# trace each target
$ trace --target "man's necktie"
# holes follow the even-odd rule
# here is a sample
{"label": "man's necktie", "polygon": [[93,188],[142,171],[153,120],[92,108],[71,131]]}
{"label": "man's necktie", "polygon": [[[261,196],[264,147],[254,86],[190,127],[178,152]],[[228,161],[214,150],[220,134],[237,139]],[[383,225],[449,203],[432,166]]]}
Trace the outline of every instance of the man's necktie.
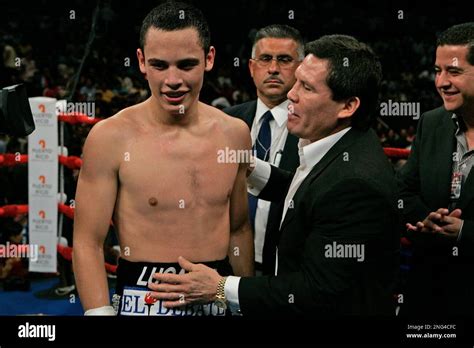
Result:
{"label": "man's necktie", "polygon": [[[274,118],[270,110],[268,110],[262,117],[262,121],[257,138],[255,142],[254,149],[256,150],[257,158],[258,158],[264,161],[268,161],[270,157],[271,137],[270,121]],[[250,222],[253,228],[255,228],[255,218],[258,199],[250,193],[248,194],[249,208],[249,212]]]}

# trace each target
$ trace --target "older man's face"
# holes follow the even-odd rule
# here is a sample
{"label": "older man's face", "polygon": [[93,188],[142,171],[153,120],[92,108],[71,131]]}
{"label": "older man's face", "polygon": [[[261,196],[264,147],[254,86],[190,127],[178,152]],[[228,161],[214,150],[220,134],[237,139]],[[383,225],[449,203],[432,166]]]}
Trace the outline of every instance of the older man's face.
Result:
{"label": "older man's face", "polygon": [[295,74],[297,80],[295,84],[288,94],[290,101],[287,127],[290,133],[300,138],[307,139],[313,142],[321,139],[335,132],[338,122],[338,117],[339,113],[343,108],[345,103],[332,100],[332,92],[327,85],[326,80],[329,69],[329,61],[310,54],[303,61],[296,71]]}

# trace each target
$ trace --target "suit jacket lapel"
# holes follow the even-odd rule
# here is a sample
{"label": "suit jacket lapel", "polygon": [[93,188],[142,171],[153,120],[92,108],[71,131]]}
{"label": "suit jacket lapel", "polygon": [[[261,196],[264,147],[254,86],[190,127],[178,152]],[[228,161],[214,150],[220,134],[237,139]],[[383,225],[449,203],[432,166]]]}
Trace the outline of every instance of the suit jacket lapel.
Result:
{"label": "suit jacket lapel", "polygon": [[294,168],[294,161],[298,162],[296,166],[299,166],[298,145],[299,138],[288,133],[287,137],[283,151],[281,161],[279,167],[283,169]]}
{"label": "suit jacket lapel", "polygon": [[435,152],[432,160],[435,161],[436,170],[433,172],[437,174],[435,179],[438,192],[437,197],[440,197],[437,207],[446,207],[449,203],[450,184],[451,180],[453,156],[456,149],[456,141],[454,136],[456,129],[453,121],[451,118],[451,112],[438,127],[436,130],[435,143]]}
{"label": "suit jacket lapel", "polygon": [[[472,168],[471,169],[463,185],[460,198],[456,207],[461,209],[462,210],[466,207],[469,202],[474,198],[474,176]],[[455,144],[457,143],[454,143],[455,148],[457,148]],[[455,129],[452,133],[454,134]]]}
{"label": "suit jacket lapel", "polygon": [[257,106],[257,102],[256,100],[251,102],[248,105],[248,109],[243,112],[242,114],[242,118],[247,124],[250,130],[252,128],[253,120],[254,120]]}
{"label": "suit jacket lapel", "polygon": [[467,205],[474,197],[474,174],[472,174],[472,167],[471,170],[462,188],[462,190],[460,198],[458,203],[456,207],[461,209],[462,211]]}
{"label": "suit jacket lapel", "polygon": [[292,209],[289,208],[286,213],[285,218],[281,226],[281,231],[289,223],[294,216],[297,208],[297,203],[299,199],[300,195],[304,195],[307,189],[307,186],[319,176],[327,166],[329,166],[343,151],[349,147],[360,137],[362,133],[356,129],[352,128],[334,145],[312,169],[308,175],[301,184],[297,191],[295,193],[293,200],[294,208]]}

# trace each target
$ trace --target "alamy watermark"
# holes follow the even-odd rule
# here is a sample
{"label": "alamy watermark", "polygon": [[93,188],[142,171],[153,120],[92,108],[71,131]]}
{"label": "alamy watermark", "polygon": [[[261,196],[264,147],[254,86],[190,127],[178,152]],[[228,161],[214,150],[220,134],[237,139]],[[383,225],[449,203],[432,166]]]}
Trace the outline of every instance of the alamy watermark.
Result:
{"label": "alamy watermark", "polygon": [[334,243],[325,245],[325,258],[353,258],[362,263],[365,259],[365,244],[340,244],[334,241],[332,242]]}
{"label": "alamy watermark", "polygon": [[229,147],[225,147],[225,149],[221,149],[217,151],[217,163],[223,163],[227,164],[232,163],[249,163],[250,167],[254,167],[256,162],[255,158],[257,157],[256,150],[242,150],[230,149]]}
{"label": "alamy watermark", "polygon": [[420,102],[401,102],[393,101],[390,99],[386,102],[382,102],[380,105],[380,116],[406,116],[411,117],[415,120],[418,120],[420,116]]}
{"label": "alamy watermark", "polygon": [[74,114],[82,114],[87,116],[91,118],[95,118],[95,102],[68,102],[56,111],[60,113],[65,113],[71,115],[69,116],[74,116]]}
{"label": "alamy watermark", "polygon": [[18,325],[18,338],[45,338],[49,341],[55,341],[56,335],[56,326],[53,324],[45,325],[41,325],[31,324],[27,322],[23,325]]}
{"label": "alamy watermark", "polygon": [[39,250],[39,246],[36,244],[15,244],[8,242],[4,245],[0,243],[0,258],[30,258],[30,260],[34,262],[38,260]]}

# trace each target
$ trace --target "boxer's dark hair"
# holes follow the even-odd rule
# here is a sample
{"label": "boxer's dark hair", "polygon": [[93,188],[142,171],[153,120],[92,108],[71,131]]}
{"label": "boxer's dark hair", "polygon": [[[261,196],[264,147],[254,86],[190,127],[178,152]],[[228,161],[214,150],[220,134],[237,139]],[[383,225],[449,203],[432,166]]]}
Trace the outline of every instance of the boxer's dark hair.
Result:
{"label": "boxer's dark hair", "polygon": [[252,58],[256,58],[255,55],[255,50],[257,42],[262,39],[267,38],[276,38],[291,39],[295,41],[298,45],[298,51],[299,59],[303,60],[304,56],[304,42],[302,37],[299,31],[291,26],[278,24],[273,24],[260,29],[256,33],[253,43],[252,50]]}
{"label": "boxer's dark hair", "polygon": [[203,14],[200,10],[189,4],[181,2],[168,1],[152,9],[143,20],[140,32],[140,49],[144,50],[146,35],[150,27],[166,31],[171,31],[189,28],[195,28],[197,31],[200,39],[200,43],[207,55],[210,47],[210,32],[208,24]]}
{"label": "boxer's dark hair", "polygon": [[438,35],[437,40],[437,46],[452,45],[457,45],[468,46],[468,53],[466,58],[470,65],[474,65],[474,21],[466,23],[455,25],[447,29]]}
{"label": "boxer's dark hair", "polygon": [[332,100],[337,101],[341,101],[346,100],[352,97],[358,97],[360,100],[360,105],[351,118],[351,126],[360,129],[367,129],[372,125],[378,102],[380,85],[382,77],[382,69],[380,61],[371,48],[367,45],[350,36],[344,35],[326,35],[317,40],[310,42],[305,45],[305,55],[311,54],[317,57],[329,61],[326,82],[332,93]]}

